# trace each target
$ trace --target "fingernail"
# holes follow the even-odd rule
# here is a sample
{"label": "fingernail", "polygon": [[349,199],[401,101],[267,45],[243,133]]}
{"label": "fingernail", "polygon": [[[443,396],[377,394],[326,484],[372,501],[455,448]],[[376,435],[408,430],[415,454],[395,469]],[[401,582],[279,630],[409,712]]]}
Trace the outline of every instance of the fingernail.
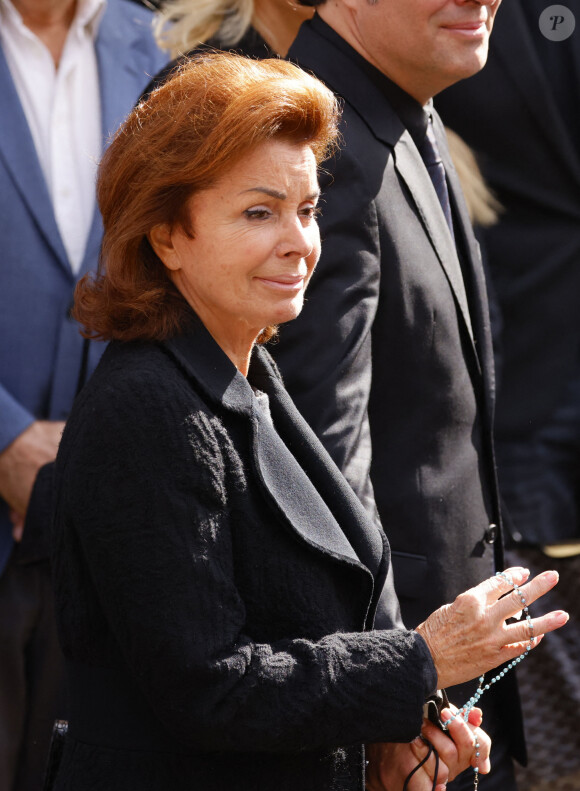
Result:
{"label": "fingernail", "polygon": [[569,618],[569,614],[564,611],[560,611],[555,614],[555,623],[561,626],[564,625],[568,622]]}
{"label": "fingernail", "polygon": [[551,570],[546,573],[546,578],[549,583],[553,585],[555,585],[559,580],[559,574],[555,570]]}

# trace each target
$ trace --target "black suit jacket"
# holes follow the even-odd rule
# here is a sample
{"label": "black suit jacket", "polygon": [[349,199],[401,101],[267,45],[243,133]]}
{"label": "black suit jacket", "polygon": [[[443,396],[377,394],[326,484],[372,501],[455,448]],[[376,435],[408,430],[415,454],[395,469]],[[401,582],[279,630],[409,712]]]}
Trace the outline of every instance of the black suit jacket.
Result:
{"label": "black suit jacket", "polygon": [[[373,496],[391,546],[396,588],[405,624],[412,628],[436,608],[503,567],[500,514],[493,446],[494,373],[487,296],[480,257],[439,117],[435,116],[435,130],[447,174],[461,264],[429,175],[410,135],[364,68],[337,43],[334,33],[317,17],[302,25],[288,57],[323,80],[344,102],[341,126],[343,141],[339,154],[322,168],[322,256],[308,288],[306,304],[299,318],[281,328],[279,343],[271,348],[292,398],[369,510],[374,509]],[[509,725],[512,754],[526,761],[515,681],[508,675],[495,694],[494,712]],[[463,703],[466,687],[451,691],[452,700]]]}
{"label": "black suit jacket", "polygon": [[317,18],[303,25],[288,56],[326,82],[345,101],[341,129],[345,140],[337,157],[324,165],[322,179],[322,256],[311,282],[301,317],[281,328],[279,344],[271,347],[293,399],[362,500],[372,509],[369,469],[380,516],[392,547],[396,586],[405,622],[411,627],[460,592],[494,573],[496,559],[501,563],[500,542],[488,544],[490,523],[500,524],[491,433],[494,386],[487,303],[480,260],[439,119],[435,119],[437,134],[449,177],[457,237],[464,252],[464,275],[433,186],[412,138],[366,72],[333,42],[327,26]]}
{"label": "black suit jacket", "polygon": [[370,631],[389,563],[388,544],[293,405],[268,354],[258,347],[254,353],[248,382],[268,393],[275,430],[257,406],[250,386],[201,325],[196,322],[186,334],[160,344],[110,344],[99,367],[75,403],[62,440],[56,465],[57,495],[53,546],[59,630],[68,662],[72,704],[70,731],[56,791],[159,791],[287,789],[360,789],[363,782],[362,742],[369,740],[411,739],[419,732],[423,700],[435,683],[432,661],[421,637],[405,630]]}
{"label": "black suit jacket", "polygon": [[[504,206],[499,224],[484,233],[493,284],[499,300],[503,322],[500,381],[496,422],[498,441],[524,440],[544,424],[564,394],[569,377],[578,371],[580,344],[580,314],[578,307],[580,289],[580,145],[566,125],[554,97],[549,76],[535,48],[522,10],[524,0],[511,0],[500,7],[491,39],[488,63],[479,74],[443,92],[435,102],[445,122],[463,136],[479,155],[482,172]],[[580,86],[580,46],[573,44],[575,68],[569,79]],[[569,102],[577,104],[577,98],[571,93]]]}

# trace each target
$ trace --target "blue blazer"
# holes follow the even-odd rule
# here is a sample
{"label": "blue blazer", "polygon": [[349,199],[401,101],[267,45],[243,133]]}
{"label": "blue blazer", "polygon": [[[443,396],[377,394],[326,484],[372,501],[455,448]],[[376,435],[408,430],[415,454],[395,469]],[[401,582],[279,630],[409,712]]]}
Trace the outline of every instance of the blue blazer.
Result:
{"label": "blue blazer", "polygon": [[[66,420],[74,398],[81,363],[82,341],[78,326],[69,316],[77,276],[72,272],[57,225],[47,187],[23,110],[3,53],[0,46],[0,93],[3,107],[0,134],[0,237],[3,243],[0,258],[0,451],[4,449],[36,419]],[[166,60],[155,44],[151,31],[151,13],[130,0],[109,0],[99,29],[96,45],[100,82],[103,145],[131,109],[144,87]],[[96,209],[80,275],[97,266],[103,226]],[[0,499],[0,573],[7,562],[13,545],[7,505]],[[94,367],[102,351],[102,344],[90,344],[89,371]]]}

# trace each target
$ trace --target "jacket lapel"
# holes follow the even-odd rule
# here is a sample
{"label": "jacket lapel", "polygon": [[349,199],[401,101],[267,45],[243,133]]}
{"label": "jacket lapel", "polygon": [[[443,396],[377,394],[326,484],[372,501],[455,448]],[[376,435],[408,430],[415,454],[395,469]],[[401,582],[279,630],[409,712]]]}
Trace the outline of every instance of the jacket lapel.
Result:
{"label": "jacket lapel", "polygon": [[[350,549],[344,554],[363,563],[376,577],[386,556],[387,561],[390,553],[382,528],[372,520],[314,433],[299,412],[284,387],[275,365],[267,353],[261,348],[255,349],[250,375],[254,384],[268,394],[272,414],[278,433],[302,469],[308,474],[308,478],[332,515],[334,525],[340,534],[329,536],[331,542],[344,548],[343,535]],[[321,524],[317,524],[313,514],[309,514],[307,521],[307,534],[311,539],[321,529],[327,529]],[[328,540],[320,542],[319,537],[316,542],[328,547]]]}
{"label": "jacket lapel", "polygon": [[[144,27],[150,23],[144,19],[138,6],[116,2],[109,2],[100,24],[95,44],[99,76],[101,105],[101,123],[103,139],[105,147],[138,100],[141,92],[153,75],[149,74],[152,66],[152,43],[148,50],[143,48]],[[86,247],[82,270],[86,272],[90,264],[96,259],[102,236],[102,219],[96,205]],[[160,69],[166,58],[160,51],[158,64]]]}
{"label": "jacket lapel", "polygon": [[[195,319],[193,329],[163,343],[185,371],[210,398],[224,408],[245,418],[250,423],[254,462],[259,479],[267,494],[299,537],[307,543],[328,555],[358,566],[368,572],[336,520],[325,507],[313,506],[301,496],[304,488],[303,479],[286,457],[279,444],[280,440],[256,407],[255,398],[248,380],[238,371],[199,321]],[[281,388],[268,387],[274,414],[284,412],[287,405],[277,397]],[[258,369],[264,371],[263,357],[267,354],[258,348],[254,352]],[[377,540],[381,542],[380,560],[382,560],[382,541],[379,535]],[[303,419],[296,413],[300,426],[304,423]],[[301,428],[297,427],[295,434],[300,434]],[[310,478],[310,469],[306,473]],[[352,498],[357,499],[351,491]]]}
{"label": "jacket lapel", "polygon": [[[112,136],[137,102],[141,92],[152,76],[149,72],[152,68],[152,48],[145,49],[143,43],[143,32],[150,23],[143,18],[137,5],[134,8],[128,4],[110,2],[102,19],[96,41],[96,50],[100,81],[103,135],[106,142]],[[163,64],[164,58],[160,52],[159,57],[159,66]]]}
{"label": "jacket lapel", "polygon": [[20,193],[48,245],[65,271],[72,277],[72,271],[68,261],[68,257],[57,226],[48,189],[25,116],[3,52],[0,47],[0,92],[3,104],[2,122],[4,131],[0,137],[0,156],[3,160],[6,168],[11,174],[16,188]]}
{"label": "jacket lapel", "polygon": [[316,17],[302,26],[299,38],[289,54],[304,68],[310,69],[334,91],[345,99],[365,122],[377,139],[393,150],[395,168],[412,195],[420,219],[436,254],[438,260],[445,273],[469,336],[474,353],[477,358],[473,331],[465,288],[456,249],[433,185],[419,153],[410,135],[394,112],[385,112],[386,100],[364,71],[341,50],[325,37],[319,28],[319,21]]}
{"label": "jacket lapel", "polygon": [[395,166],[414,199],[419,215],[429,237],[440,264],[445,273],[471,340],[472,347],[477,359],[474,335],[463,276],[455,245],[446,222],[440,203],[431,180],[418,151],[409,133],[405,131],[394,147]]}

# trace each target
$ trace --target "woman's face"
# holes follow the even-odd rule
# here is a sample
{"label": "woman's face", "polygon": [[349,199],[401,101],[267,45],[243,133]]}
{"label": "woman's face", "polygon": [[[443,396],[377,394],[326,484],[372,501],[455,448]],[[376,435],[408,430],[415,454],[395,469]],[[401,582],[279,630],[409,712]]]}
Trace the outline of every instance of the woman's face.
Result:
{"label": "woman's face", "polygon": [[194,195],[188,205],[191,236],[180,226],[161,225],[151,230],[150,239],[156,252],[170,271],[172,280],[223,349],[231,357],[230,351],[246,354],[264,327],[294,319],[302,308],[304,291],[320,254],[320,240],[315,211],[319,194],[315,158],[309,146],[274,140],[260,145],[220,178],[215,185]]}

